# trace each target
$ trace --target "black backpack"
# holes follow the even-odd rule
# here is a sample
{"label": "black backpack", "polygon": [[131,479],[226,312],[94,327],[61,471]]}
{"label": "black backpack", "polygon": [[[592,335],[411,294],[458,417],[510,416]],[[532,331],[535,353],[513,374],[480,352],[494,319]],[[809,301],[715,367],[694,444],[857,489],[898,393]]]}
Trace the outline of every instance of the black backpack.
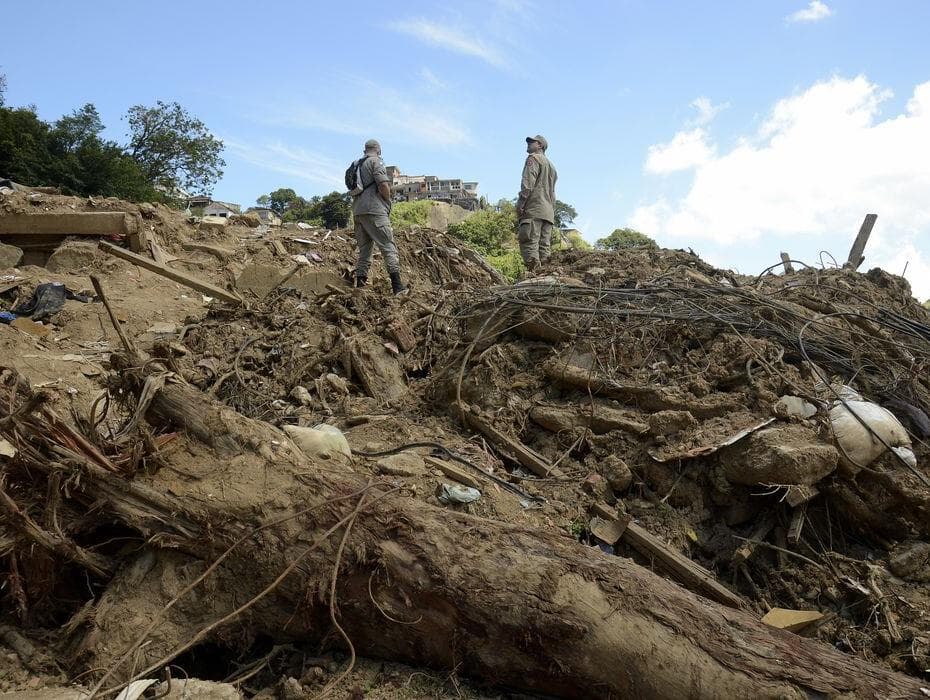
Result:
{"label": "black backpack", "polygon": [[352,162],[345,172],[345,182],[349,195],[354,196],[358,196],[367,188],[375,184],[374,180],[367,185],[362,186],[361,165],[371,156],[365,156]]}

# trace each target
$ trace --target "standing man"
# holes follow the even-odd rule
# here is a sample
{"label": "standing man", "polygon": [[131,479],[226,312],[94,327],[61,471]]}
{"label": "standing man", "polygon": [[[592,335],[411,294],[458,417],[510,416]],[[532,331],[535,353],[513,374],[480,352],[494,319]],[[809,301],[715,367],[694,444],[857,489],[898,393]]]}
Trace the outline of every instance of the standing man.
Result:
{"label": "standing man", "polygon": [[526,138],[528,156],[523,169],[520,192],[516,206],[516,212],[519,224],[518,237],[522,258],[528,271],[534,272],[544,263],[549,262],[552,229],[554,217],[556,170],[545,154],[548,146],[547,140],[541,134]]}
{"label": "standing man", "polygon": [[389,218],[391,207],[391,183],[381,156],[381,146],[377,140],[371,139],[364,144],[364,157],[353,164],[357,174],[357,186],[362,191],[354,196],[352,207],[354,218],[354,228],[358,251],[356,271],[356,287],[364,287],[367,283],[374,244],[380,249],[395,295],[408,291],[401,279],[399,257]]}

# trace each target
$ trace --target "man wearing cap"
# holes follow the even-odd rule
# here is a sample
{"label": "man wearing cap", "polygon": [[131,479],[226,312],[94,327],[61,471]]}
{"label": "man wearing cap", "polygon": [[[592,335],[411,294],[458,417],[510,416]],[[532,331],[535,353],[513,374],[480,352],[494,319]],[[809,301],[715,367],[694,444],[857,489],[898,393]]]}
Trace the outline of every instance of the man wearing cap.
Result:
{"label": "man wearing cap", "polygon": [[547,140],[541,135],[526,137],[528,157],[525,162],[521,182],[521,187],[516,207],[516,212],[519,224],[518,237],[522,258],[528,271],[533,272],[549,260],[552,228],[554,222],[555,186],[557,175],[555,168],[545,154],[548,146]]}
{"label": "man wearing cap", "polygon": [[355,196],[352,206],[358,254],[355,274],[357,287],[364,287],[367,283],[374,244],[380,249],[390,278],[394,294],[399,294],[408,290],[401,281],[399,257],[389,218],[391,207],[391,187],[384,163],[381,158],[381,148],[378,140],[370,139],[364,144],[364,158],[359,166],[360,185],[362,192]]}

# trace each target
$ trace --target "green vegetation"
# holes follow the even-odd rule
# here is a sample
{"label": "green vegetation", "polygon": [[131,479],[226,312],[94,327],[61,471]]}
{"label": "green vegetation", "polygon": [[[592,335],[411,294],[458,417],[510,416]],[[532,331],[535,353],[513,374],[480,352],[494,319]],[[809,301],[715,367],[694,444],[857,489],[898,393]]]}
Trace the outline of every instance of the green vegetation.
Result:
{"label": "green vegetation", "polygon": [[176,102],[166,104],[158,100],[153,108],[137,105],[130,108],[126,116],[129,126],[130,143],[127,148],[129,155],[138,163],[149,182],[164,187],[169,190],[179,189],[206,192],[222,177],[222,166],[226,165],[221,156],[223,144],[211,134],[200,120],[190,115]]}
{"label": "green vegetation", "polygon": [[621,249],[637,247],[644,247],[657,250],[658,246],[652,238],[645,234],[629,228],[618,228],[606,237],[598,240],[595,245],[597,249],[612,251],[616,251]]}
{"label": "green vegetation", "polygon": [[553,238],[558,238],[558,240],[553,242],[552,246],[552,250],[562,250],[573,249],[587,251],[593,250],[593,246],[582,238],[581,234],[578,230],[572,229],[564,229],[562,230],[553,232]]}
{"label": "green vegetation", "polygon": [[268,194],[258,197],[256,201],[258,206],[270,208],[286,222],[302,221],[332,229],[348,227],[351,217],[351,198],[348,194],[335,191],[323,196],[314,196],[309,199],[299,196],[292,188],[281,188]]}
{"label": "green vegetation", "polygon": [[392,225],[396,228],[401,228],[415,225],[422,226],[428,225],[430,209],[434,206],[434,202],[429,200],[417,200],[415,201],[407,201],[394,203],[391,211],[390,218]]}
{"label": "green vegetation", "polygon": [[554,205],[554,216],[555,220],[554,225],[560,229],[568,229],[578,215],[576,210],[570,205],[557,199]]}
{"label": "green vegetation", "polygon": [[130,144],[124,146],[101,137],[104,126],[94,105],[89,103],[52,123],[40,120],[34,107],[16,108],[4,105],[5,76],[0,75],[0,173],[21,184],[55,186],[67,194],[90,196],[113,196],[135,201],[156,201],[164,199],[157,188],[171,191],[179,187],[199,187],[207,189],[219,179],[224,163],[220,156],[222,143],[209,134],[202,122],[190,116],[177,103],[167,104],[159,102],[152,109],[139,105],[131,108],[127,115],[130,128]]}

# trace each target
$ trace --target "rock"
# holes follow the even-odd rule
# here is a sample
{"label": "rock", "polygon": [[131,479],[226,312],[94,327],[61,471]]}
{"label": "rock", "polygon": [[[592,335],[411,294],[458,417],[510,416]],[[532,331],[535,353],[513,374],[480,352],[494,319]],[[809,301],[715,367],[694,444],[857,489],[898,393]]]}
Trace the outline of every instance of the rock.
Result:
{"label": "rock", "polygon": [[326,424],[321,424],[311,428],[301,426],[287,425],[283,426],[284,432],[289,436],[305,455],[313,459],[334,459],[351,458],[352,454],[347,440],[342,432],[334,426]]}
{"label": "rock", "polygon": [[302,386],[295,386],[290,393],[290,397],[296,400],[300,404],[304,406],[308,406],[312,404],[312,396],[306,388]]}
{"label": "rock", "polygon": [[424,460],[418,455],[411,453],[399,453],[385,457],[377,462],[376,467],[379,473],[394,476],[409,477],[424,473],[426,469]]}
{"label": "rock", "polygon": [[254,212],[247,212],[234,217],[234,223],[240,225],[248,226],[250,228],[258,228],[262,223],[258,214]]}
{"label": "rock", "polygon": [[919,542],[897,547],[889,561],[889,569],[897,576],[911,581],[926,582],[930,581],[930,544],[923,542]]}
{"label": "rock", "polygon": [[747,438],[721,452],[721,460],[725,467],[726,479],[732,483],[747,485],[771,484],[792,485],[813,485],[836,469],[839,457],[837,450],[831,445],[823,442],[815,431],[803,424],[783,424],[754,433]]}
{"label": "rock", "polygon": [[817,408],[812,404],[799,397],[788,395],[784,395],[773,406],[773,413],[777,416],[784,418],[798,418],[805,419],[813,417],[817,413]]}
{"label": "rock", "polygon": [[478,500],[481,496],[481,492],[473,488],[456,484],[455,485],[442,483],[438,485],[435,493],[440,503],[447,504],[467,504]]}
{"label": "rock", "polygon": [[276,267],[268,265],[253,264],[245,267],[236,279],[235,284],[236,289],[241,292],[250,292],[259,297],[263,297],[280,283],[285,273]]}
{"label": "rock", "polygon": [[143,202],[138,205],[140,215],[146,219],[150,219],[155,217],[156,211],[156,207],[154,204]]}
{"label": "rock", "polygon": [[20,248],[0,242],[0,270],[15,267],[19,264],[23,256],[23,252]]}
{"label": "rock", "polygon": [[343,378],[333,373],[326,373],[325,379],[332,389],[338,393],[348,395],[349,393],[349,389],[348,382]]}
{"label": "rock", "polygon": [[596,498],[607,501],[610,504],[616,503],[616,499],[610,486],[605,478],[599,474],[595,473],[590,473],[585,478],[582,483],[583,490]]}
{"label": "rock", "polygon": [[292,677],[286,679],[282,679],[279,689],[278,696],[281,700],[305,700],[307,696],[298,680]]}
{"label": "rock", "polygon": [[665,410],[651,414],[648,419],[650,431],[653,435],[661,435],[666,436],[697,425],[697,421],[693,415],[688,411],[674,410]]}
{"label": "rock", "polygon": [[72,273],[77,272],[92,265],[96,257],[98,248],[95,243],[80,241],[66,241],[55,250],[49,258],[45,266],[49,271],[57,273]]}
{"label": "rock", "polygon": [[166,682],[156,686],[155,697],[166,698],[166,700],[185,700],[195,698],[199,700],[242,700],[243,696],[240,691],[230,684],[196,679],[172,679],[170,685],[170,691],[165,694],[168,689]]}
{"label": "rock", "polygon": [[202,231],[210,233],[220,233],[226,230],[229,221],[226,217],[212,216],[203,216],[198,227]]}
{"label": "rock", "polygon": [[616,492],[624,492],[632,482],[633,474],[626,462],[618,456],[611,454],[604,459],[601,469],[601,474],[606,480],[611,489]]}
{"label": "rock", "polygon": [[433,206],[430,208],[428,216],[428,226],[439,231],[446,232],[451,224],[459,223],[467,218],[472,213],[460,206],[443,202],[434,202]]}

